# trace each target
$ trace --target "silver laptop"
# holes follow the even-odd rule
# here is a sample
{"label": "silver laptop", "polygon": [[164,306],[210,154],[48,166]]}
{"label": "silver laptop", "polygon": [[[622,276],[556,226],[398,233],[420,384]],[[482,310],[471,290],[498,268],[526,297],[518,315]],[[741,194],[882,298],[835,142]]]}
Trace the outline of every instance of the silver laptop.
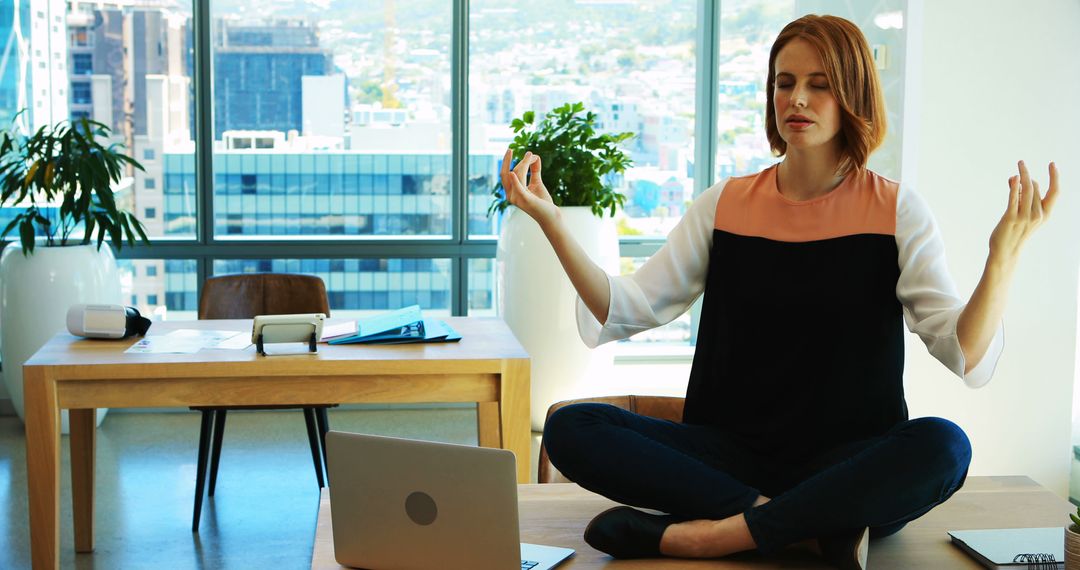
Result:
{"label": "silver laptop", "polygon": [[342,565],[373,569],[515,569],[548,570],[573,554],[571,549],[520,543],[515,458],[511,451],[330,431],[326,437],[327,457],[335,558]]}

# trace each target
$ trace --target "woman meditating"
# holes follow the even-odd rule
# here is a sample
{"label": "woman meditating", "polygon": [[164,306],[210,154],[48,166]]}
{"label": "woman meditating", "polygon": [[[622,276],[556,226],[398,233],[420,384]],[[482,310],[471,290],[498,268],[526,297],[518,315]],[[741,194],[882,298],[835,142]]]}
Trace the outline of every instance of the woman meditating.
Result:
{"label": "woman meditating", "polygon": [[867,160],[886,133],[885,107],[868,44],[856,25],[840,17],[811,15],[787,24],[771,48],[767,85],[766,134],[781,162],[753,175],[729,178],[700,194],[659,251],[631,276],[609,276],[590,260],[566,228],[542,181],[542,157],[527,153],[512,170],[509,150],[504,158],[500,180],[511,202],[539,222],[579,295],[578,321],[581,338],[592,347],[673,321],[705,295],[682,424],[645,417],[607,405],[581,403],[558,410],[547,423],[543,439],[553,465],[583,487],[624,504],[671,514],[654,516],[625,505],[598,514],[584,532],[588,544],[615,557],[719,557],[749,549],[767,553],[809,539],[831,563],[840,568],[865,568],[868,538],[890,535],[950,497],[964,483],[972,451],[964,431],[946,418],[909,418],[903,390],[904,324],[921,338],[933,355],[972,388],[988,383],[1004,344],[1001,323],[1007,293],[1022,244],[1049,215],[1058,194],[1056,167],[1051,163],[1045,199],[1022,161],[1008,183],[1008,206],[989,239],[989,253],[981,280],[965,305],[947,272],[942,240],[926,203],[909,187],[866,169]]}

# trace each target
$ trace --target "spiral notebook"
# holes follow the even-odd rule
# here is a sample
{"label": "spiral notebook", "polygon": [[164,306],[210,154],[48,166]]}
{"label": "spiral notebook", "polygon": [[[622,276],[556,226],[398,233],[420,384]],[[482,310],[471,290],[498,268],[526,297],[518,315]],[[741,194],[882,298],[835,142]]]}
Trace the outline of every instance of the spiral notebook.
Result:
{"label": "spiral notebook", "polygon": [[989,529],[981,530],[948,531],[953,543],[987,568],[1009,570],[1059,570],[1064,568],[1064,527],[1051,527],[1046,528]]}

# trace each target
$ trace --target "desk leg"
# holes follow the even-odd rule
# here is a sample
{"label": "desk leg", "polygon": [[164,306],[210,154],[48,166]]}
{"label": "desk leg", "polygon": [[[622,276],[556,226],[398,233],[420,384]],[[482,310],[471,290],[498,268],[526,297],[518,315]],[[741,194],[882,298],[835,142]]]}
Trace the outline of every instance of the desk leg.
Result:
{"label": "desk leg", "polygon": [[94,529],[93,524],[94,508],[95,457],[96,445],[96,409],[71,409],[70,414],[70,444],[73,512],[75,541],[75,552],[92,552],[94,548]]}
{"label": "desk leg", "polygon": [[477,420],[478,442],[479,446],[491,448],[501,448],[502,444],[499,420],[499,402],[477,402]]}
{"label": "desk leg", "polygon": [[531,458],[530,435],[530,361],[527,359],[503,360],[499,396],[499,421],[502,438],[502,447],[515,453],[517,460],[517,473],[518,483],[526,483],[530,481]]}
{"label": "desk leg", "polygon": [[60,420],[55,381],[48,377],[45,368],[27,365],[24,369],[24,394],[28,495],[31,543],[31,555],[32,567],[36,569],[54,569],[59,567],[59,550]]}

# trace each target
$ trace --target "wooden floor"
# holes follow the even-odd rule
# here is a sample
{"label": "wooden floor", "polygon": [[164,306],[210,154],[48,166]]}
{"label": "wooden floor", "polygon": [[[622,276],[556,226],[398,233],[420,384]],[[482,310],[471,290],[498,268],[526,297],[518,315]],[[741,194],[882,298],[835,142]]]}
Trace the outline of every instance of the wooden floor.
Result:
{"label": "wooden floor", "polygon": [[[96,549],[94,555],[75,555],[73,548],[67,438],[62,438],[61,568],[186,569],[310,568],[319,496],[302,414],[298,411],[276,412],[232,412],[228,417],[215,498],[204,503],[200,534],[191,533],[191,524],[199,426],[198,413],[111,413],[98,431]],[[29,568],[29,545],[23,424],[14,416],[0,416],[0,569]],[[465,444],[476,445],[476,417],[473,408],[410,410],[330,410],[330,428]]]}

